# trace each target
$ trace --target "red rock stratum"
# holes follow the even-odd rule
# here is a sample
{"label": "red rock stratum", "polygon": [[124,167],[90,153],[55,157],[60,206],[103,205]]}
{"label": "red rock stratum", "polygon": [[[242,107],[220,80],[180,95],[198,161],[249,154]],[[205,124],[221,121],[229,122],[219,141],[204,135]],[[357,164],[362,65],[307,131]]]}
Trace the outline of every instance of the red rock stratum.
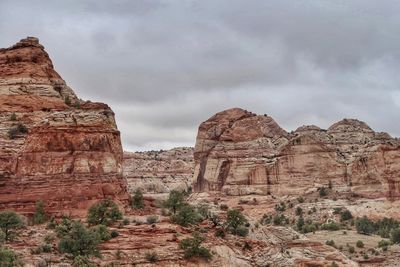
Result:
{"label": "red rock stratum", "polygon": [[353,119],[345,119],[334,124],[325,130],[315,126],[303,126],[291,133],[286,132],[268,115],[258,115],[238,108],[234,108],[216,114],[200,125],[194,153],[195,162],[194,189],[199,192],[208,191],[221,191],[229,195],[262,194],[281,195],[294,194],[301,194],[307,191],[331,184],[339,191],[359,194],[365,197],[386,197],[390,199],[400,199],[400,142],[397,138],[393,138],[386,133],[376,133],[366,123]]}
{"label": "red rock stratum", "polygon": [[11,209],[24,213],[32,212],[36,201],[43,200],[46,204],[46,211],[53,213],[81,214],[88,206],[100,199],[110,197],[123,204],[128,201],[126,185],[122,177],[122,150],[119,132],[114,119],[114,113],[106,104],[81,101],[54,69],[52,62],[37,38],[29,37],[8,48],[0,50],[0,210]]}

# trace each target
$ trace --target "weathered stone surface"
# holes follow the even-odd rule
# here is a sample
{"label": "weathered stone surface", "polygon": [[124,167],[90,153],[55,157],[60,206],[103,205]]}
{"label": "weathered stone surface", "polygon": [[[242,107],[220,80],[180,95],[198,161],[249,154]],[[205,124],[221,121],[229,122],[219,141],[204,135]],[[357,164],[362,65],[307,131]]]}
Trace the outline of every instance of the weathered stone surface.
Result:
{"label": "weathered stone surface", "polygon": [[391,199],[398,199],[400,195],[399,183],[400,179],[400,143],[398,139],[392,138],[387,133],[375,133],[366,123],[352,119],[345,119],[332,125],[327,131],[315,126],[303,126],[291,133],[286,133],[270,116],[262,116],[237,108],[218,113],[200,125],[194,154],[195,162],[194,187],[196,191],[221,191],[232,195],[255,194],[271,194],[275,195],[298,194],[332,183],[338,191],[353,191],[367,197],[387,197]]}
{"label": "weathered stone surface", "polygon": [[[87,102],[78,99],[73,91],[66,84],[54,69],[50,58],[36,38],[29,37],[9,48],[0,50],[0,210],[13,209],[23,213],[32,211],[36,201],[44,200],[47,206],[46,211],[54,213],[62,213],[79,214],[85,211],[90,204],[106,197],[112,197],[122,204],[127,202],[128,196],[125,183],[122,177],[122,150],[119,133],[114,118],[114,114],[107,104]],[[18,125],[25,125],[26,131],[17,131],[12,137],[9,131]]]}
{"label": "weathered stone surface", "polygon": [[124,152],[123,169],[124,175],[127,180],[130,192],[133,193],[136,189],[140,189],[143,193],[152,194],[167,193],[173,189],[182,190],[186,190],[190,187],[194,169],[193,148],[176,148],[166,151],[130,152]]}

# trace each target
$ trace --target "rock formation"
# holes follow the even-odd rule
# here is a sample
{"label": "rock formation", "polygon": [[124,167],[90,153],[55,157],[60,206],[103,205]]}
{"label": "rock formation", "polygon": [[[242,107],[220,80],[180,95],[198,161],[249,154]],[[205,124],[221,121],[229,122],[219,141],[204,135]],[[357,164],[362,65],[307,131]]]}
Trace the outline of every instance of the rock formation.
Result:
{"label": "rock formation", "polygon": [[114,119],[114,113],[106,104],[81,101],[54,69],[52,62],[37,38],[29,37],[8,48],[0,50],[0,210],[11,209],[21,212],[31,212],[37,200],[42,200],[46,203],[47,211],[55,213],[80,213],[94,202],[105,197],[112,197],[121,203],[126,203],[128,199],[125,182],[122,178],[122,150],[119,132]]}
{"label": "rock formation", "polygon": [[326,130],[320,128],[316,126],[303,126],[291,133],[286,132],[268,115],[259,115],[237,108],[218,113],[200,125],[194,153],[195,162],[194,189],[199,192],[206,191],[221,191],[230,195],[257,194],[270,194],[275,195],[298,194],[324,186],[333,185],[335,190],[355,192],[366,197],[386,197],[397,200],[400,196],[400,141],[384,133],[374,132],[366,123],[352,119],[345,119],[334,124]]}
{"label": "rock formation", "polygon": [[129,191],[132,193],[139,188],[145,193],[151,194],[166,193],[174,189],[186,191],[190,187],[194,169],[193,148],[176,148],[166,151],[130,152],[124,152],[123,169],[124,175],[128,183]]}

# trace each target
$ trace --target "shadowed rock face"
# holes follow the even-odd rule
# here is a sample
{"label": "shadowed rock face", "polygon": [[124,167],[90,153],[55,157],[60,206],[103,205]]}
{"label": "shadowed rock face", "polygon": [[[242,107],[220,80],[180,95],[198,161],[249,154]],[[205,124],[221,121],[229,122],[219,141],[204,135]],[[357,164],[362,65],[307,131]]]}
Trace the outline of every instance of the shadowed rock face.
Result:
{"label": "shadowed rock face", "polygon": [[[125,183],[122,177],[122,150],[119,133],[114,118],[114,113],[106,104],[81,101],[54,69],[52,62],[37,38],[28,37],[10,48],[0,50],[0,210],[11,209],[28,213],[32,211],[37,200],[44,200],[49,212],[81,215],[91,204],[106,197],[115,198],[121,205],[129,201]],[[27,130],[17,131],[10,137],[10,131],[19,125],[24,125]]]}
{"label": "shadowed rock face", "polygon": [[345,119],[334,124],[325,131],[316,126],[302,126],[290,134],[283,130],[270,116],[262,116],[237,108],[218,113],[200,125],[194,153],[195,162],[194,189],[199,192],[206,191],[221,191],[231,195],[254,194],[271,194],[275,195],[300,194],[321,186],[326,186],[330,183],[339,191],[352,191],[367,197],[386,197],[397,200],[400,196],[400,143],[398,139],[392,138],[387,133],[375,133],[366,123],[352,119]]}

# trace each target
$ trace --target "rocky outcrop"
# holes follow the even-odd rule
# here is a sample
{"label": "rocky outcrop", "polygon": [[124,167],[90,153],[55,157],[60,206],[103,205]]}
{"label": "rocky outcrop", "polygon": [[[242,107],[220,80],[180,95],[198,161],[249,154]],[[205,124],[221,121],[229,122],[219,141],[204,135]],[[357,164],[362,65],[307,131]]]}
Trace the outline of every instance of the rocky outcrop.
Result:
{"label": "rocky outcrop", "polygon": [[31,212],[37,200],[43,200],[46,204],[46,211],[53,213],[80,213],[95,201],[108,197],[112,197],[122,204],[128,201],[125,182],[122,177],[122,150],[119,132],[114,119],[114,113],[106,104],[81,101],[55,70],[49,57],[37,38],[29,37],[9,48],[0,49],[0,210],[11,209],[21,212]]}
{"label": "rocky outcrop", "polygon": [[366,123],[352,119],[345,119],[334,124],[326,130],[320,128],[316,126],[302,126],[293,132],[289,133],[282,129],[272,118],[266,115],[259,115],[237,108],[218,113],[200,125],[194,153],[195,162],[194,189],[199,192],[206,191],[222,191],[231,195],[256,194],[270,194],[275,195],[298,194],[331,184],[339,191],[352,191],[367,197],[386,197],[397,200],[400,196],[400,141],[384,133],[375,133]]}
{"label": "rocky outcrop", "polygon": [[124,152],[123,169],[124,175],[128,183],[129,190],[132,194],[136,189],[140,189],[143,193],[151,194],[168,193],[169,191],[174,189],[187,191],[191,185],[191,181],[193,176],[194,165],[193,152],[193,148],[175,148],[170,150],[164,151],[132,152]]}

